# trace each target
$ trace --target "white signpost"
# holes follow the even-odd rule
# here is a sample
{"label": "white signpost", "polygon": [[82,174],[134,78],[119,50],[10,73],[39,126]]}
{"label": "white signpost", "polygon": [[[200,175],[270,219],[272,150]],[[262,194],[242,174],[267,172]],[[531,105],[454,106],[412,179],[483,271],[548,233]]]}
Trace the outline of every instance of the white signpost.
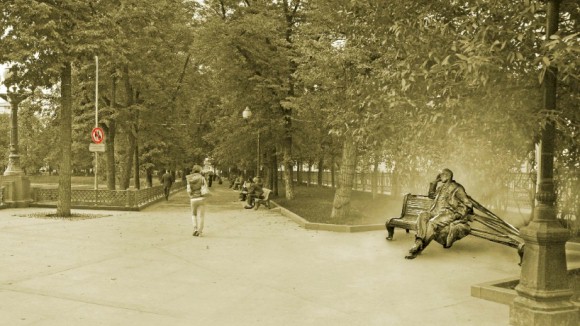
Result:
{"label": "white signpost", "polygon": [[[95,128],[92,129],[91,136],[93,143],[89,145],[89,150],[95,153],[94,185],[94,189],[98,191],[98,152],[105,152],[105,144],[101,144],[105,137],[103,129],[98,127],[98,72],[99,68],[98,61],[98,56],[95,56]],[[95,197],[99,193],[95,190]],[[95,203],[97,203],[97,198],[95,198]]]}

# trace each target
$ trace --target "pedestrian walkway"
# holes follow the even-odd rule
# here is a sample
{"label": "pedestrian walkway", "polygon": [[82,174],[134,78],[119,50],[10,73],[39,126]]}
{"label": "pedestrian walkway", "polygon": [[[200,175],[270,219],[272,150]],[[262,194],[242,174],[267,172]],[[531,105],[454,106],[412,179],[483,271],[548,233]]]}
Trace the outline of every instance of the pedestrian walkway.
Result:
{"label": "pedestrian walkway", "polygon": [[25,217],[30,214],[48,210],[36,208],[0,210],[0,325],[156,325],[418,325],[426,322],[430,325],[508,325],[509,306],[470,297],[470,285],[519,275],[518,258],[513,249],[471,237],[462,240],[448,250],[432,244],[418,259],[410,261],[402,258],[412,243],[412,236],[399,231],[394,241],[386,243],[384,231],[349,233],[305,230],[273,209],[245,210],[235,192],[223,185],[213,185],[203,238],[193,237],[187,196],[184,190],[140,212],[96,211],[73,211],[107,216],[81,220],[44,219]]}

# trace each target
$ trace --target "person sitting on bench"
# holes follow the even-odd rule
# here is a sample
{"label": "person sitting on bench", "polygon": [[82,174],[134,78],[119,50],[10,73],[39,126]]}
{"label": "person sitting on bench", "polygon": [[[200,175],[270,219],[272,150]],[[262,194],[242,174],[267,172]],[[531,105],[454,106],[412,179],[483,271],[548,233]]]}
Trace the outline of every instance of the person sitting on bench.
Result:
{"label": "person sitting on bench", "polygon": [[232,185],[230,187],[234,189],[235,190],[241,190],[242,185],[244,180],[243,177],[244,176],[239,175],[232,181]]}
{"label": "person sitting on bench", "polygon": [[429,194],[428,196],[434,200],[433,204],[429,210],[419,214],[417,218],[417,226],[415,242],[405,257],[407,259],[413,259],[426,248],[431,241],[434,240],[443,245],[444,248],[449,248],[456,241],[468,235],[470,232],[469,220],[468,215],[473,212],[472,204],[467,195],[463,186],[453,180],[453,174],[451,170],[447,169],[443,169],[434,182],[430,182]]}
{"label": "person sitting on bench", "polygon": [[248,189],[247,200],[247,205],[243,208],[250,209],[254,207],[255,198],[260,198],[263,194],[263,188],[262,179],[259,177],[254,177],[253,182]]}

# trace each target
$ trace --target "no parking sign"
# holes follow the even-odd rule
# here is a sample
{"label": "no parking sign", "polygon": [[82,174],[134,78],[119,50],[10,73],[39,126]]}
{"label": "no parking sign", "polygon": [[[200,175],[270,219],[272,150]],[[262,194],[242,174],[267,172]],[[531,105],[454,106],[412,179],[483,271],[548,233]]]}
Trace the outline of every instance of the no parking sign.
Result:
{"label": "no parking sign", "polygon": [[92,129],[91,136],[92,141],[96,144],[100,144],[104,139],[104,132],[102,128],[97,127]]}

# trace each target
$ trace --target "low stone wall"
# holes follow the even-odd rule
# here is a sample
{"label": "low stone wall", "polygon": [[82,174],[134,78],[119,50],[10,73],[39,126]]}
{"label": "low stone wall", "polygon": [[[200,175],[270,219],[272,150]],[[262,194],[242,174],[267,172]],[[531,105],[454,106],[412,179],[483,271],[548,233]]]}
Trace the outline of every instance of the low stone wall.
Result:
{"label": "low stone wall", "polygon": [[[162,185],[138,190],[131,189],[127,190],[113,190],[101,189],[97,190],[91,189],[71,189],[71,205],[73,208],[96,209],[125,210],[139,210],[165,198]],[[58,200],[58,188],[37,188],[32,188],[32,197],[33,201],[29,206],[36,207],[55,207]],[[177,181],[171,186],[171,193],[181,190],[185,188],[185,183],[181,181]]]}

